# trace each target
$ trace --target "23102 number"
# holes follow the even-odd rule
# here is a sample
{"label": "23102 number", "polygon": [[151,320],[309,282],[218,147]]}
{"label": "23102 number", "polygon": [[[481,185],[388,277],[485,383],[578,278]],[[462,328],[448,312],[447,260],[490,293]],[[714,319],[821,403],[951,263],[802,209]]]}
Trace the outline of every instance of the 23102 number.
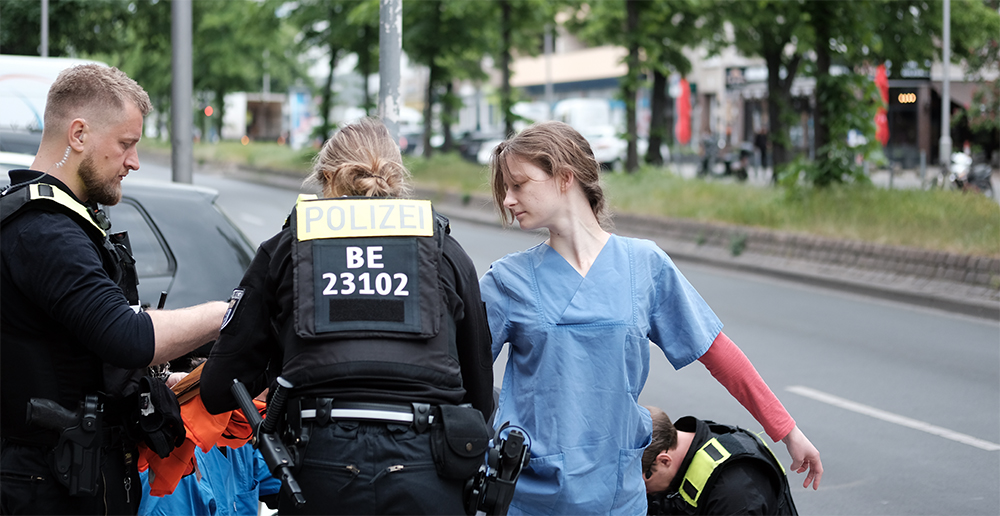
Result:
{"label": "23102 number", "polygon": [[[351,272],[343,272],[339,274],[329,272],[321,275],[328,282],[323,291],[323,295],[349,295],[356,292],[361,295],[377,295],[386,296],[390,294],[402,297],[408,296],[410,292],[406,288],[408,281],[407,275],[403,273],[390,274],[386,272],[378,273],[373,280],[370,272],[365,272],[357,276]],[[340,282],[341,288],[337,288],[338,278]]]}

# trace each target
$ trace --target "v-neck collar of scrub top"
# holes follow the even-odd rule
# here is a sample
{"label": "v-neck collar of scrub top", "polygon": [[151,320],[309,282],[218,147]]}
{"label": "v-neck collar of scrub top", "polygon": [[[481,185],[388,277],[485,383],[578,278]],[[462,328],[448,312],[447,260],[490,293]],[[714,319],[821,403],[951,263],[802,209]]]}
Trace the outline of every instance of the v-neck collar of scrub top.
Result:
{"label": "v-neck collar of scrub top", "polygon": [[[631,296],[629,276],[623,274],[618,260],[628,257],[618,256],[622,247],[617,236],[612,234],[595,259],[586,276],[580,274],[564,257],[548,244],[542,244],[542,252],[538,257],[539,262],[534,268],[534,279],[538,292],[538,307],[543,318],[554,324],[586,324],[595,322],[594,300],[605,300],[613,306],[622,303],[626,306],[630,306],[628,300]],[[609,318],[607,322],[622,322],[620,309],[603,311]],[[625,285],[618,293],[608,291],[609,280],[614,285]],[[536,274],[540,270],[544,270],[545,274]],[[620,293],[624,295],[624,299],[618,299]]]}

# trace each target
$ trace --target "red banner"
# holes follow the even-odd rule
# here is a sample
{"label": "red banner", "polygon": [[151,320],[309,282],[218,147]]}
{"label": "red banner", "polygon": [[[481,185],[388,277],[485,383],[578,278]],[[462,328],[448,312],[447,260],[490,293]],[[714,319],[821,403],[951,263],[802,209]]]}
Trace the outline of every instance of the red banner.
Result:
{"label": "red banner", "polygon": [[690,87],[688,81],[682,78],[679,83],[680,92],[676,100],[676,108],[677,118],[675,126],[675,133],[677,141],[681,144],[689,144],[691,136],[690,114],[691,116]]}
{"label": "red banner", "polygon": [[888,93],[889,87],[885,66],[884,63],[877,68],[874,81],[880,93],[883,103],[878,109],[875,118],[876,130],[875,137],[884,147],[887,143],[889,138],[889,130],[887,118]]}

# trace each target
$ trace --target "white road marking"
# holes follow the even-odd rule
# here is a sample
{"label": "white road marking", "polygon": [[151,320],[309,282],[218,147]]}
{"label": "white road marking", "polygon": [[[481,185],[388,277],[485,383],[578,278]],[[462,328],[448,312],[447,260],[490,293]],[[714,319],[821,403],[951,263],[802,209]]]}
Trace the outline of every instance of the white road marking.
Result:
{"label": "white road marking", "polygon": [[822,402],[875,418],[932,434],[988,451],[1000,451],[1000,444],[987,441],[924,422],[888,412],[822,392],[817,390],[802,386],[789,386],[785,390]]}

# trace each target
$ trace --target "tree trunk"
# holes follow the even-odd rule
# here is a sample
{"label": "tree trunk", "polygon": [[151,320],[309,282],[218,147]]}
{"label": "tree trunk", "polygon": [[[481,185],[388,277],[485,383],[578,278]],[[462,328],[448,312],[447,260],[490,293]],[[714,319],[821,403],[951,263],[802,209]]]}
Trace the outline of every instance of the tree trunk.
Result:
{"label": "tree trunk", "polygon": [[215,93],[216,97],[217,110],[212,117],[212,124],[216,130],[216,134],[219,140],[221,140],[222,136],[221,134],[225,109],[225,104],[224,100],[225,92],[221,90],[217,90]]}
{"label": "tree trunk", "polygon": [[632,173],[638,169],[638,158],[636,140],[637,127],[636,112],[636,96],[640,71],[639,52],[639,44],[635,37],[637,33],[640,6],[638,0],[627,0],[626,5],[626,29],[629,40],[628,49],[628,78],[622,94],[625,98],[627,127],[626,128],[628,141],[625,168],[628,173]]}
{"label": "tree trunk", "polygon": [[815,11],[812,18],[816,35],[816,88],[813,94],[817,100],[815,104],[813,128],[814,149],[819,150],[829,142],[829,131],[826,102],[818,100],[825,96],[827,84],[823,79],[830,76],[831,58],[829,46],[830,34],[829,20],[834,15],[827,2],[814,2],[813,7]]}
{"label": "tree trunk", "polygon": [[325,87],[322,93],[321,102],[321,111],[322,123],[321,127],[322,133],[322,137],[324,141],[330,136],[333,130],[333,125],[330,119],[330,115],[333,105],[333,89],[334,75],[337,62],[338,49],[331,45],[330,48],[330,69],[326,81]]}
{"label": "tree trunk", "polygon": [[500,4],[502,17],[501,22],[501,34],[502,38],[501,59],[500,67],[502,75],[501,98],[501,109],[503,114],[505,127],[504,132],[505,137],[513,136],[514,132],[514,117],[512,109],[511,72],[511,8],[509,0],[500,0]]}
{"label": "tree trunk", "polygon": [[651,165],[662,166],[664,161],[660,148],[668,133],[666,120],[667,96],[667,77],[659,71],[653,70],[653,83],[651,95],[651,114],[646,162]]}
{"label": "tree trunk", "polygon": [[[366,115],[371,115],[373,110],[377,107],[373,101],[369,87],[369,78],[372,74],[372,55],[369,47],[359,54],[359,62],[361,74],[363,81],[363,105]],[[366,24],[362,29],[362,33],[361,37],[363,41],[368,42],[370,28]]]}
{"label": "tree trunk", "polygon": [[787,73],[784,79],[779,76],[783,64],[782,57],[784,43],[772,45],[766,45],[762,53],[766,61],[768,70],[768,138],[772,145],[772,182],[777,182],[778,170],[789,161],[789,152],[786,146],[788,139],[787,130],[784,119],[785,114],[791,110],[791,85],[796,74],[801,55],[796,53],[785,67]]}
{"label": "tree trunk", "polygon": [[444,97],[444,102],[442,102],[441,116],[442,130],[444,138],[442,149],[443,152],[450,152],[453,147],[452,127],[453,111],[452,105],[453,85],[453,81],[449,80],[446,83],[446,89]]}

